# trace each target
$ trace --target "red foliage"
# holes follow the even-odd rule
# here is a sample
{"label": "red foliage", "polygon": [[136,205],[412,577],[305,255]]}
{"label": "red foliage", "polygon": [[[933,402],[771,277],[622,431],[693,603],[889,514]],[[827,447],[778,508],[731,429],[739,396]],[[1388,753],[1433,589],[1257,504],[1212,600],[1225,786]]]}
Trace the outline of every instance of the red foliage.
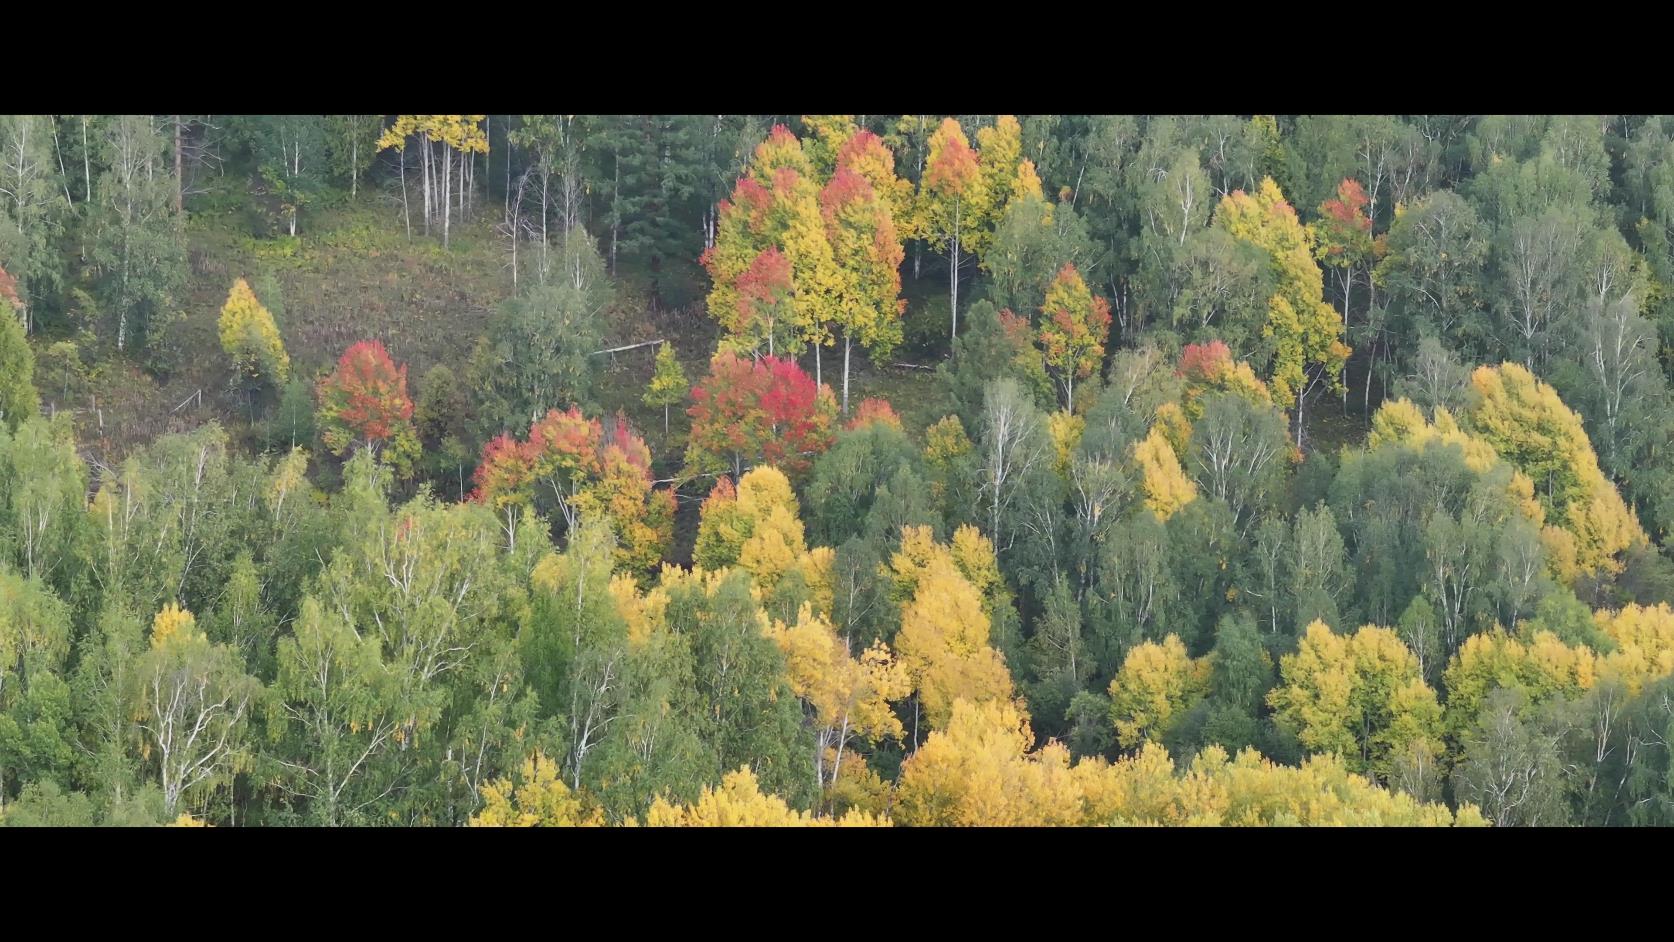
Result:
{"label": "red foliage", "polygon": [[1021,351],[1033,344],[1033,335],[1030,319],[1015,313],[1008,308],[1000,311],[998,315],[1003,334],[1008,344],[1015,350]]}
{"label": "red foliage", "polygon": [[870,396],[860,404],[854,416],[845,428],[855,430],[875,422],[891,426],[898,430],[902,429],[901,419],[887,400]]}
{"label": "red foliage", "polygon": [[612,449],[619,451],[627,464],[638,470],[649,484],[653,479],[651,468],[652,455],[643,438],[634,431],[623,413],[618,412],[614,420],[603,427],[602,446],[601,453],[607,453]]}
{"label": "red foliage", "polygon": [[749,214],[751,228],[760,228],[773,202],[773,195],[752,177],[743,177],[738,182],[734,190],[732,202],[723,201],[720,207],[720,214],[725,215],[735,204]]}
{"label": "red foliage", "polygon": [[704,504],[706,505],[713,501],[717,504],[736,500],[737,495],[736,488],[730,476],[722,474],[718,477],[709,494],[705,499]]}
{"label": "red foliage", "polygon": [[1232,356],[1229,348],[1223,341],[1216,339],[1207,344],[1189,344],[1184,348],[1177,374],[1197,383],[1206,384],[1213,384],[1231,364]]}
{"label": "red foliage", "polygon": [[837,155],[836,164],[839,169],[847,169],[869,158],[875,160],[885,167],[894,169],[894,154],[875,133],[865,129],[855,132],[840,148]]}
{"label": "red foliage", "polygon": [[23,305],[17,289],[17,282],[4,268],[0,266],[0,300],[8,303],[15,309],[20,309]]}
{"label": "red foliage", "polygon": [[939,134],[945,134],[945,142],[937,157],[925,168],[925,184],[932,191],[947,194],[962,193],[978,177],[979,165],[977,153],[969,144],[962,133],[950,133],[958,130],[958,124],[953,118],[945,119]]}
{"label": "red foliage", "polygon": [[390,438],[397,425],[411,420],[415,407],[407,391],[407,366],[396,367],[380,340],[369,340],[354,344],[342,355],[333,373],[321,381],[319,388],[322,415],[326,421],[346,426],[358,438],[370,441],[381,441]]}
{"label": "red foliage", "polygon": [[744,332],[759,319],[764,319],[791,295],[793,288],[791,261],[776,247],[770,247],[757,255],[737,280],[739,319],[733,329],[738,332]]}
{"label": "red foliage", "polygon": [[876,200],[874,189],[868,181],[853,170],[840,167],[820,195],[822,214],[828,227],[832,226],[838,214],[846,207],[855,203],[868,203]]}
{"label": "red foliage", "polygon": [[530,469],[525,450],[511,435],[501,434],[488,443],[473,478],[476,486],[468,499],[479,502],[489,502],[498,497],[509,497],[524,489],[529,481]]}
{"label": "red foliage", "polygon": [[791,473],[807,467],[811,455],[828,448],[832,437],[830,429],[833,409],[829,391],[818,388],[809,375],[788,358],[769,357],[759,361],[741,359],[729,352],[721,352],[712,361],[710,374],[692,390],[693,405],[687,410],[693,421],[689,460],[701,469],[721,470],[762,463],[773,464]]}
{"label": "red foliage", "polygon": [[1345,178],[1339,186],[1336,198],[1325,201],[1321,206],[1322,214],[1330,217],[1342,226],[1366,231],[1370,230],[1372,223],[1362,212],[1370,202],[1361,184],[1355,178]]}

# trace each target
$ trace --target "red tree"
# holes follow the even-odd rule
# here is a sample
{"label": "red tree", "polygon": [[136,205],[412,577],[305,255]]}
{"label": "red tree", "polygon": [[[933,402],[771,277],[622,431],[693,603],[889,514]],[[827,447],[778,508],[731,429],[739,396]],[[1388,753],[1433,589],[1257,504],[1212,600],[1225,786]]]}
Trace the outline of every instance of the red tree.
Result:
{"label": "red tree", "polygon": [[407,391],[407,366],[395,364],[380,341],[370,340],[354,344],[342,355],[334,371],[321,381],[317,389],[322,437],[329,449],[340,455],[356,442],[363,443],[377,452],[387,448],[392,463],[401,469],[409,466],[417,451],[416,434],[411,421],[415,407]]}
{"label": "red tree", "polygon": [[712,360],[710,374],[692,390],[693,406],[687,411],[693,421],[687,456],[688,471],[695,473],[731,471],[737,477],[749,466],[771,463],[792,474],[807,469],[812,457],[830,446],[836,405],[829,388],[817,384],[791,360],[772,357],[753,362],[722,351]]}
{"label": "red tree", "polygon": [[861,402],[854,416],[845,427],[849,430],[855,430],[875,422],[891,426],[898,430],[902,429],[901,419],[886,399],[870,397]]}

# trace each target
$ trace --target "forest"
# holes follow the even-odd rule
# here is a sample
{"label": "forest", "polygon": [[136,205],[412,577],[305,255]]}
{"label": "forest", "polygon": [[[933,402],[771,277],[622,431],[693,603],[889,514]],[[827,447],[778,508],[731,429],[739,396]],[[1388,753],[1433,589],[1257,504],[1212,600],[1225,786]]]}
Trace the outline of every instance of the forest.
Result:
{"label": "forest", "polygon": [[1664,116],[1248,115],[0,115],[0,826],[1669,826],[1674,811],[1674,120]]}

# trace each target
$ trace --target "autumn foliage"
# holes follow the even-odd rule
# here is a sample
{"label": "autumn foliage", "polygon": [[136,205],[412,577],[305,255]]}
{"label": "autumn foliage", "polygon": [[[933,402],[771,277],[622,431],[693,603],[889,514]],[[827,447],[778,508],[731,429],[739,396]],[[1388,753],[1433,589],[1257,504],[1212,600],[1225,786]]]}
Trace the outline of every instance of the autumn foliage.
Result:
{"label": "autumn foliage", "polygon": [[710,374],[692,390],[693,405],[688,409],[692,424],[686,462],[688,473],[739,473],[756,464],[773,464],[792,474],[807,470],[813,457],[831,445],[836,406],[829,388],[817,386],[809,375],[789,359],[770,357],[754,361],[723,351],[712,360]]}
{"label": "autumn foliage", "polygon": [[316,418],[322,429],[322,438],[334,454],[342,454],[357,442],[379,451],[387,450],[386,457],[398,468],[408,466],[417,450],[416,433],[412,424],[414,404],[408,393],[406,364],[397,367],[380,341],[368,340],[354,344],[340,358],[334,371],[322,380],[317,387],[319,406]]}
{"label": "autumn foliage", "polygon": [[654,568],[672,537],[674,502],[672,491],[654,488],[649,448],[621,415],[608,423],[586,418],[576,406],[566,410],[552,410],[532,424],[524,442],[503,434],[488,443],[475,475],[477,487],[471,497],[504,513],[508,538],[514,541],[519,518],[530,509],[553,513],[554,521],[562,520],[566,531],[575,527],[583,514],[601,514],[609,520],[617,543],[615,550],[617,565],[634,571]]}

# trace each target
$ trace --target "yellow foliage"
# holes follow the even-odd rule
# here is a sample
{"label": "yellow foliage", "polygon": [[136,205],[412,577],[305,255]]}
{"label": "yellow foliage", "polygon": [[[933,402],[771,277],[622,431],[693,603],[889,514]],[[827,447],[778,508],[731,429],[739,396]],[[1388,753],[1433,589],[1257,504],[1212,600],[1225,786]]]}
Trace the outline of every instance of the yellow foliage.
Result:
{"label": "yellow foliage", "polygon": [[1178,510],[1196,498],[1196,487],[1185,474],[1174,450],[1160,428],[1154,427],[1147,437],[1133,445],[1133,459],[1142,477],[1141,484],[1146,496],[1145,503],[1160,520],[1166,520]]}
{"label": "yellow foliage", "polygon": [[1562,402],[1555,390],[1517,363],[1505,363],[1498,367],[1479,367],[1472,375],[1473,398],[1466,418],[1469,430],[1533,482],[1532,493],[1542,503],[1551,522],[1575,536],[1575,567],[1583,573],[1610,573],[1620,571],[1619,554],[1636,543],[1649,541],[1632,510],[1627,507],[1614,485],[1603,474],[1579,416]]}
{"label": "yellow foliage", "polygon": [[1451,659],[1442,679],[1448,693],[1447,712],[1449,730],[1457,736],[1474,725],[1489,693],[1497,688],[1516,689],[1524,694],[1532,707],[1556,697],[1574,697],[1594,685],[1597,674],[1596,656],[1587,646],[1568,647],[1549,632],[1540,631],[1527,643],[1498,628],[1468,637]]}
{"label": "yellow foliage", "polygon": [[627,625],[629,642],[637,647],[642,646],[666,624],[665,617],[669,599],[666,589],[661,584],[642,594],[638,590],[637,582],[631,575],[617,574],[612,576],[608,589],[619,611]]}
{"label": "yellow foliage", "polygon": [[1130,749],[1167,729],[1170,719],[1187,710],[1208,691],[1211,664],[1208,658],[1191,659],[1179,637],[1170,633],[1162,643],[1146,642],[1131,649],[1109,687],[1111,702],[1110,712],[1120,745]]}
{"label": "yellow foliage", "polygon": [[1012,694],[1012,681],[1001,654],[989,646],[990,619],[983,609],[981,593],[942,555],[931,557],[911,601],[903,611],[902,626],[896,640],[900,659],[919,694],[925,717],[931,726],[939,728],[948,720],[954,700],[965,699],[977,702],[994,699],[1008,699]]}
{"label": "yellow foliage", "polygon": [[239,278],[235,282],[221,311],[219,322],[219,337],[223,349],[233,360],[237,371],[251,378],[269,378],[280,384],[288,379],[290,362],[271,312],[260,303],[245,279]]}
{"label": "yellow foliage", "polygon": [[1272,178],[1264,178],[1253,195],[1238,189],[1221,200],[1214,221],[1232,236],[1267,251],[1276,280],[1276,291],[1269,300],[1268,320],[1262,334],[1273,342],[1274,352],[1271,371],[1272,392],[1280,401],[1293,401],[1305,385],[1308,370],[1313,369],[1327,379],[1333,389],[1339,388],[1338,372],[1351,351],[1340,339],[1345,327],[1333,308],[1323,300],[1323,276],[1312,251],[1312,239]]}
{"label": "yellow foliage", "polygon": [[788,506],[776,505],[755,521],[752,534],[741,544],[738,563],[741,568],[751,573],[759,587],[767,588],[776,585],[781,577],[795,565],[807,551],[802,523]]}
{"label": "yellow foliage", "polygon": [[871,740],[887,738],[902,739],[902,725],[889,706],[889,701],[905,699],[911,692],[911,680],[885,644],[879,642],[855,659],[828,621],[804,606],[794,627],[775,621],[769,633],[784,654],[792,690],[813,708],[818,723],[840,736],[852,732]]}
{"label": "yellow foliage", "polygon": [[1231,762],[1220,747],[1206,748],[1185,771],[1177,770],[1164,748],[1147,742],[1138,754],[1113,764],[1090,758],[1071,767],[1067,750],[1053,742],[1029,754],[1032,737],[1027,717],[1012,703],[973,704],[961,701],[946,730],[934,732],[903,767],[896,820],[903,825],[1023,826],[1064,825],[1150,825],[1479,826],[1485,823],[1473,805],[1462,808],[1456,816],[1441,804],[1423,804],[1404,794],[1391,792],[1352,772],[1335,756],[1315,756],[1298,768],[1278,766],[1247,749]]}
{"label": "yellow foliage", "polygon": [[812,826],[871,827],[888,826],[888,821],[862,812],[852,811],[839,819],[816,816],[794,810],[778,797],[761,793],[756,777],[747,766],[726,775],[720,788],[705,787],[696,803],[689,806],[674,806],[659,796],[653,803],[647,815],[646,825],[652,827],[805,827]]}
{"label": "yellow foliage", "polygon": [[472,827],[594,827],[603,825],[603,815],[599,809],[586,807],[560,778],[557,765],[538,751],[525,760],[519,785],[503,778],[487,783],[482,788],[483,808],[467,822]]}
{"label": "yellow foliage", "polygon": [[1153,431],[1159,431],[1166,440],[1175,454],[1177,461],[1184,462],[1187,457],[1192,430],[1192,423],[1178,402],[1165,402],[1157,408]]}
{"label": "yellow foliage", "polygon": [[1601,611],[1595,613],[1595,619],[1601,631],[1615,642],[1617,648],[1602,658],[1599,667],[1599,675],[1620,681],[1632,696],[1650,681],[1674,674],[1674,610],[1666,603],[1660,603],[1653,608],[1630,604],[1617,612]]}
{"label": "yellow foliage", "polygon": [[1310,752],[1340,754],[1350,770],[1388,776],[1395,757],[1409,753],[1415,744],[1433,754],[1439,747],[1443,714],[1433,690],[1423,684],[1417,659],[1394,631],[1369,624],[1352,635],[1338,635],[1320,620],[1309,625],[1295,652],[1281,658],[1281,684],[1269,693],[1268,701],[1275,711],[1275,722],[1294,733]]}
{"label": "yellow foliage", "polygon": [[196,630],[195,615],[171,601],[154,618],[151,639],[152,649],[159,649],[171,643],[184,643],[202,635]]}
{"label": "yellow foliage", "polygon": [[1059,474],[1067,476],[1071,461],[1085,429],[1085,418],[1066,411],[1060,411],[1049,415],[1047,423],[1047,429],[1054,448],[1056,462],[1055,468]]}

